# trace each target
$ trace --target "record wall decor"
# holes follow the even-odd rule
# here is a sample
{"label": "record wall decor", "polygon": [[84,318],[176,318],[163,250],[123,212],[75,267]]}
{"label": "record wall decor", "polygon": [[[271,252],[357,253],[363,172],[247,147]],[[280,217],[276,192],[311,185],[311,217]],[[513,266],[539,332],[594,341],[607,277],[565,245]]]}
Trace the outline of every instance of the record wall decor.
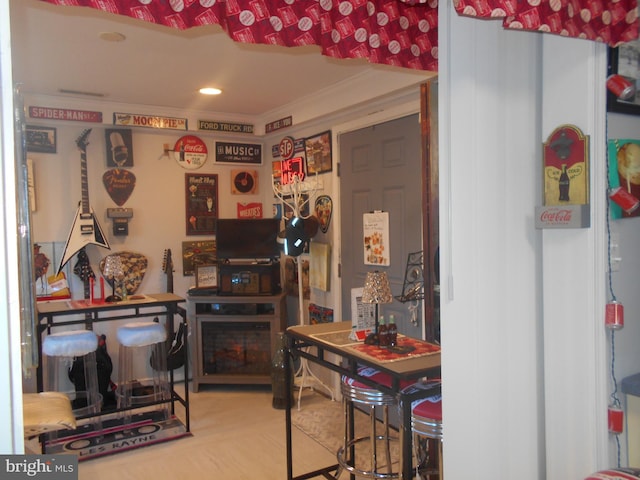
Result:
{"label": "record wall decor", "polygon": [[231,170],[231,190],[232,194],[258,194],[258,172],[254,170]]}

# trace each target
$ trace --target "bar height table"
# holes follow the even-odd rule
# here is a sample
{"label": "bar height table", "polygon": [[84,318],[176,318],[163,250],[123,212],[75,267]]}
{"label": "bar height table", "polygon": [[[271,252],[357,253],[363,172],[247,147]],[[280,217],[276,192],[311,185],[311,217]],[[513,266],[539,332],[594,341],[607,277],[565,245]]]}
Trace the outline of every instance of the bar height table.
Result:
{"label": "bar height table", "polygon": [[[292,388],[293,381],[290,366],[291,358],[300,357],[325,367],[342,375],[346,375],[383,392],[398,397],[401,414],[401,479],[408,480],[412,478],[413,467],[412,461],[411,402],[425,396],[431,396],[439,392],[435,389],[404,391],[401,386],[408,381],[418,381],[423,378],[438,378],[440,374],[440,356],[439,347],[434,346],[432,353],[421,355],[396,356],[392,359],[383,360],[369,355],[354,345],[358,343],[349,339],[352,323],[348,321],[331,323],[293,326],[287,329],[288,351],[285,361],[285,378],[288,391]],[[330,479],[336,478],[331,472],[337,470],[338,464],[293,477],[293,466],[291,408],[291,398],[287,394],[286,414],[287,480],[302,480],[321,476]],[[391,386],[385,386],[358,374],[359,367],[371,367],[389,375],[392,379]],[[337,361],[328,359],[327,353],[337,355]],[[424,345],[431,345],[419,340],[411,339]]]}

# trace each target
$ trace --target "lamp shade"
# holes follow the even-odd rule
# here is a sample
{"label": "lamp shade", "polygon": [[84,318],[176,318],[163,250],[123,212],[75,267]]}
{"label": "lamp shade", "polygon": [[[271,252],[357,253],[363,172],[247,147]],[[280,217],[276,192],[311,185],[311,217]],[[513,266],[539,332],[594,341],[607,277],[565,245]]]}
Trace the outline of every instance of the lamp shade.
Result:
{"label": "lamp shade", "polygon": [[367,273],[363,290],[362,299],[362,303],[374,304],[387,303],[391,303],[393,299],[388,278],[386,272],[375,271]]}

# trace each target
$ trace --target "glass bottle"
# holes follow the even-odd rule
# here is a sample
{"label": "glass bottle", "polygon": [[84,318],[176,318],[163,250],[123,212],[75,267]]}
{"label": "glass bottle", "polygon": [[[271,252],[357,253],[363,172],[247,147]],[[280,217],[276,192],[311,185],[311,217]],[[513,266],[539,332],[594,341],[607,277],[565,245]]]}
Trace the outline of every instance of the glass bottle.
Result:
{"label": "glass bottle", "polygon": [[378,331],[379,345],[381,346],[385,346],[389,345],[388,331],[388,327],[385,323],[384,316],[381,315],[379,320]]}
{"label": "glass bottle", "polygon": [[[276,409],[285,409],[287,400],[287,389],[285,375],[285,358],[288,353],[286,336],[284,332],[280,332],[277,336],[277,344],[271,364],[271,378],[273,399],[272,400],[272,407]],[[293,379],[293,370],[290,362],[291,379]],[[288,393],[292,400],[292,392],[290,389]]]}
{"label": "glass bottle", "polygon": [[569,195],[569,191],[570,181],[566,168],[566,164],[562,164],[562,170],[561,174],[559,178],[559,201],[570,201]]}
{"label": "glass bottle", "polygon": [[389,346],[396,346],[397,344],[397,324],[396,326],[394,315],[392,314],[389,319],[388,332]]}

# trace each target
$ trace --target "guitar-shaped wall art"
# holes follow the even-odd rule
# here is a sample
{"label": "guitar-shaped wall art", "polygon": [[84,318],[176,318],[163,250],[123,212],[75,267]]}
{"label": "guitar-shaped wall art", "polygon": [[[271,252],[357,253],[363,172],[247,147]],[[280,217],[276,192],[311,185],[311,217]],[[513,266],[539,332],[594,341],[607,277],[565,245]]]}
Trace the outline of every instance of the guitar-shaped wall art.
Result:
{"label": "guitar-shaped wall art", "polygon": [[87,164],[87,153],[88,138],[92,129],[85,129],[76,141],[76,143],[81,153],[81,182],[82,192],[81,201],[65,246],[58,272],[59,273],[69,260],[84,247],[90,244],[94,244],[105,248],[110,249],[109,243],[100,226],[92,208],[89,203]]}

